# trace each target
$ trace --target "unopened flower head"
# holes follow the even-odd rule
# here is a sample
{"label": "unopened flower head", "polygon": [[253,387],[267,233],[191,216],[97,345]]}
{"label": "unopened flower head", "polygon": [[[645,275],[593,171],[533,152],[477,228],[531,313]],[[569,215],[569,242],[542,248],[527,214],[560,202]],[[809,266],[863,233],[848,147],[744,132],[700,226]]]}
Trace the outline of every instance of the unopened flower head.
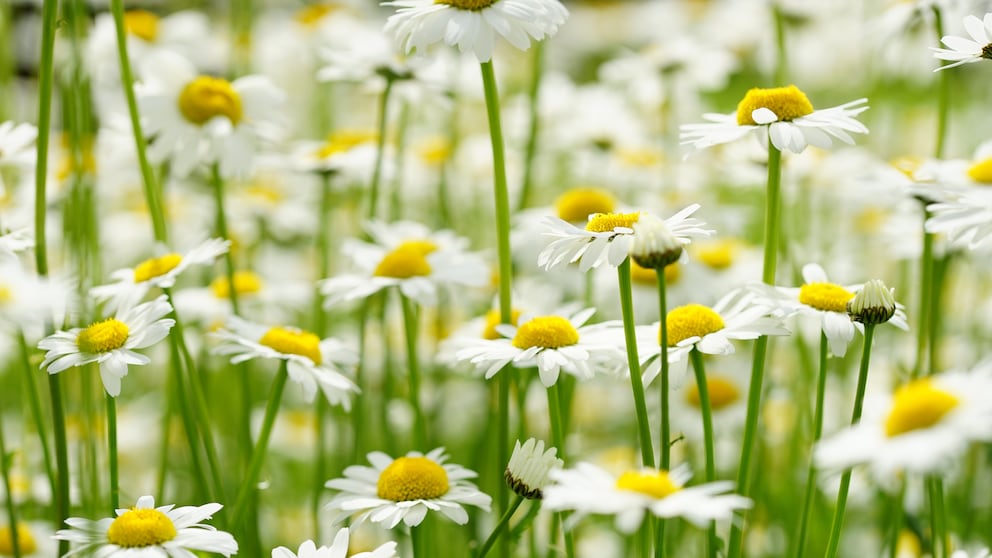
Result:
{"label": "unopened flower head", "polygon": [[874,279],[867,282],[859,293],[854,296],[847,304],[847,310],[852,320],[869,325],[874,325],[884,323],[890,320],[896,314],[896,302],[894,296],[894,290],[887,287],[882,280]]}
{"label": "unopened flower head", "polygon": [[543,488],[550,483],[550,472],[555,469],[560,469],[564,463],[561,459],[557,458],[557,448],[544,449],[544,442],[530,437],[523,445],[517,440],[508,465],[504,473],[504,478],[510,488],[520,496],[530,499],[543,499]]}
{"label": "unopened flower head", "polygon": [[650,269],[662,269],[678,261],[684,252],[683,244],[669,229],[664,221],[652,215],[645,215],[633,225],[634,235],[634,241],[631,250],[631,257],[639,266]]}

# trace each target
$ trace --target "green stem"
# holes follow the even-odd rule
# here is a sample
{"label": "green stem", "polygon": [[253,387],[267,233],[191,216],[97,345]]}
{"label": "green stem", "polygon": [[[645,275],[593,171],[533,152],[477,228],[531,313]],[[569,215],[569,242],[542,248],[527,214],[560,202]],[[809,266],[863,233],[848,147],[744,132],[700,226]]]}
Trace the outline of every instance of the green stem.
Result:
{"label": "green stem", "polygon": [[10,547],[14,558],[21,558],[21,551],[19,541],[18,525],[16,504],[11,489],[8,464],[9,463],[3,431],[2,413],[0,413],[0,476],[2,476],[3,485],[7,496],[5,504],[7,515]]}
{"label": "green stem", "polygon": [[381,180],[385,146],[388,115],[388,106],[394,81],[387,77],[385,88],[380,98],[380,102],[378,110],[378,123],[377,150],[373,170],[369,193],[369,206],[367,212],[367,220],[373,220],[376,218]]}
{"label": "green stem", "polygon": [[907,483],[904,477],[899,480],[899,489],[892,499],[892,506],[890,524],[888,536],[888,558],[898,558],[898,554],[899,540],[903,525],[904,505],[904,501]]}
{"label": "green stem", "polygon": [[538,144],[539,118],[538,112],[540,87],[544,63],[544,41],[538,41],[533,45],[530,84],[528,92],[529,114],[529,124],[527,140],[524,156],[524,169],[520,197],[517,204],[518,211],[528,207],[533,188],[534,161],[536,156]]}
{"label": "green stem", "polygon": [[405,175],[405,157],[408,141],[408,133],[410,117],[410,104],[404,101],[401,105],[397,124],[396,137],[395,165],[396,169],[390,194],[389,207],[389,221],[396,221],[402,219],[402,201],[403,179]]}
{"label": "green stem", "polygon": [[[947,135],[949,111],[950,107],[950,71],[939,72],[938,83],[938,99],[936,139],[934,155],[937,160],[943,158],[945,149],[945,142]],[[934,16],[934,29],[938,43],[944,35],[944,29],[941,9],[938,4],[933,4],[932,9]]]}
{"label": "green stem", "polygon": [[775,41],[775,50],[776,56],[775,60],[774,77],[776,86],[783,86],[786,84],[788,65],[788,60],[785,36],[785,17],[779,5],[772,2],[772,13],[774,25]]}
{"label": "green stem", "polygon": [[507,526],[512,516],[526,498],[518,495],[504,513],[478,552],[475,558],[484,558],[491,549],[503,531]]}
{"label": "green stem", "polygon": [[[715,466],[712,413],[707,381],[702,354],[694,347],[690,352],[690,357],[693,367],[699,396],[700,410],[702,415],[705,453],[705,479],[707,483],[715,481]],[[718,546],[715,521],[711,521],[708,531],[708,542],[706,555],[711,558],[715,558]]]}
{"label": "green stem", "polygon": [[278,412],[283,391],[288,378],[287,361],[284,360],[272,385],[259,435],[252,452],[251,460],[245,478],[241,479],[241,484],[232,515],[231,525],[237,529],[248,511],[247,506],[250,500],[249,496],[257,489],[257,480],[267,452],[270,435]]}
{"label": "green stem", "polygon": [[[847,469],[842,476],[835,511],[831,527],[829,542],[825,556],[827,558],[836,558],[838,552],[841,533],[843,525],[845,508],[851,479],[851,470]],[[875,324],[865,324],[864,343],[859,373],[858,382],[851,424],[855,425],[860,421],[862,410],[871,353],[872,341]]]}
{"label": "green stem", "polygon": [[636,342],[631,286],[631,265],[629,256],[618,267],[618,279],[626,349],[630,380],[635,405],[643,466],[653,468],[655,464],[645,399],[644,390]]}
{"label": "green stem", "polygon": [[[811,446],[815,446],[822,434],[823,412],[827,371],[827,362],[828,340],[825,334],[821,331],[819,353],[819,369],[815,404],[814,408],[813,427]],[[799,524],[795,554],[796,558],[803,558],[804,554],[807,532],[808,521],[812,511],[816,485],[816,472],[814,463],[811,454],[807,471],[807,478],[801,515]]]}
{"label": "green stem", "polygon": [[116,401],[114,397],[105,393],[108,434],[108,450],[109,464],[111,516],[115,516],[117,508],[119,510],[119,473],[118,454],[117,431],[117,422]]}
{"label": "green stem", "polygon": [[159,443],[158,447],[159,457],[157,473],[155,497],[156,501],[165,501],[165,489],[170,455],[171,423],[177,400],[177,388],[174,375],[170,374],[166,379],[166,402],[162,414]]}
{"label": "green stem", "polygon": [[[665,269],[656,269],[659,306],[660,326],[659,340],[661,349],[660,357],[660,408],[661,416],[660,449],[660,469],[667,471],[671,468],[671,444],[669,366],[667,350],[668,345],[667,310],[667,301]],[[663,558],[666,554],[665,536],[666,528],[666,519],[658,517],[656,521],[656,527],[655,558]]]}
{"label": "green stem", "polygon": [[926,481],[930,512],[930,516],[932,540],[932,552],[933,558],[949,558],[951,553],[950,542],[948,537],[946,521],[946,513],[944,505],[943,482],[939,476],[929,476]]}
{"label": "green stem", "polygon": [[415,447],[420,451],[427,451],[427,428],[420,401],[420,378],[419,357],[417,348],[418,336],[418,312],[413,301],[400,294],[404,323],[408,365],[409,400],[414,413],[414,428],[413,434]]}
{"label": "green stem", "polygon": [[[318,232],[316,236],[316,247],[318,267],[317,272],[318,280],[326,278],[330,275],[330,257],[331,233],[330,229],[331,219],[330,215],[333,209],[333,195],[331,185],[331,173],[321,173],[321,196],[318,217]],[[326,313],[323,308],[319,287],[315,290],[313,307],[314,319],[314,332],[321,337],[325,334],[326,324]]]}
{"label": "green stem", "polygon": [[[65,417],[61,391],[60,374],[49,374],[49,380],[50,398],[51,402],[55,445],[56,467],[58,474],[58,487],[54,497],[55,529],[62,528],[64,520],[68,518],[70,502],[69,497],[69,474],[67,441]],[[69,550],[68,541],[59,541],[59,556],[64,556]]]}
{"label": "green stem", "polygon": [[[35,193],[35,256],[37,272],[41,276],[48,276],[46,229],[46,210],[47,206],[46,187],[48,178],[47,169],[51,122],[51,102],[53,83],[53,62],[55,34],[57,22],[58,0],[44,0],[43,13],[41,55],[39,62],[38,134],[36,144]],[[60,541],[60,556],[63,548],[68,549],[68,541]],[[63,517],[59,517],[57,527],[61,527]],[[61,476],[65,476],[68,471],[60,469]],[[66,506],[62,511],[68,511],[67,497]]]}
{"label": "green stem", "polygon": [[190,453],[190,460],[200,497],[205,498],[209,497],[208,484],[204,470],[200,453],[199,434],[193,414],[190,408],[190,402],[185,395],[186,391],[181,354],[177,343],[173,341],[170,344],[170,370],[177,394],[176,400],[180,409],[180,414],[183,424]]}
{"label": "green stem", "polygon": [[[211,180],[214,192],[216,209],[216,223],[218,235],[226,240],[231,240],[229,233],[224,202],[224,181],[220,174],[219,164],[215,163],[211,170]],[[239,298],[235,282],[235,267],[232,254],[233,244],[224,254],[225,270],[229,288],[229,297],[233,312],[236,316],[240,316]]]}
{"label": "green stem", "polygon": [[934,247],[935,235],[925,231],[925,223],[931,216],[931,212],[924,206],[921,225],[923,229],[923,242],[920,263],[920,281],[919,304],[917,310],[918,317],[917,330],[916,358],[911,377],[916,378],[922,375],[924,369],[928,368],[927,361],[927,347],[931,306],[930,301],[933,295],[934,259]]}
{"label": "green stem", "polygon": [[428,555],[422,547],[424,543],[423,537],[420,531],[420,525],[410,527],[410,535],[413,558],[426,558]]}
{"label": "green stem", "polygon": [[[562,459],[566,459],[567,451],[565,444],[567,433],[565,432],[561,401],[561,382],[557,382],[552,386],[547,389],[548,408],[552,434],[552,442],[558,450],[558,454]],[[566,556],[570,557],[574,556],[574,536],[571,530],[564,530],[563,537],[564,535],[566,550]],[[564,514],[560,513],[557,514],[559,524],[564,524]],[[556,541],[552,540],[552,547]]]}
{"label": "green stem", "polygon": [[24,380],[28,389],[28,401],[43,454],[43,458],[46,475],[53,494],[56,494],[56,474],[53,468],[47,432],[47,425],[44,420],[38,388],[35,377],[36,369],[30,364],[30,351],[23,333],[19,330],[17,337],[22,363],[22,369],[24,373]]}

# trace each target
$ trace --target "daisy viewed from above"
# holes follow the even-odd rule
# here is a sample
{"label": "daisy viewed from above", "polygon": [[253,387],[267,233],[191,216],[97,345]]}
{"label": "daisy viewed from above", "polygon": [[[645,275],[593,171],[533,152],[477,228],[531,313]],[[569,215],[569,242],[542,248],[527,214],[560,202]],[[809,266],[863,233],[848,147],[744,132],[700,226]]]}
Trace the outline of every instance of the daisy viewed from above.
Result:
{"label": "daisy viewed from above", "polygon": [[868,109],[864,98],[826,109],[815,110],[805,93],[793,84],[786,87],[768,88],[752,88],[739,103],[736,112],[728,114],[709,113],[704,115],[705,123],[681,125],[680,130],[681,143],[698,150],[733,141],[755,132],[763,146],[768,144],[768,138],[776,149],[800,154],[809,145],[829,149],[834,139],[853,145],[854,141],[850,133],[868,133],[868,129],[854,117]]}
{"label": "daisy viewed from above", "polygon": [[735,494],[726,494],[734,487],[731,481],[714,482],[690,487],[685,486],[692,475],[687,465],[668,471],[647,468],[625,472],[618,477],[590,463],[582,462],[572,469],[554,470],[550,476],[555,483],[545,489],[542,505],[552,510],[577,512],[571,521],[576,521],[589,514],[616,515],[616,528],[625,533],[632,533],[641,525],[646,511],[660,518],[683,518],[699,527],[704,527],[709,521],[731,519],[735,511],[752,507],[751,500]]}
{"label": "daisy viewed from above", "polygon": [[179,558],[195,558],[197,552],[215,553],[228,557],[238,552],[238,545],[231,534],[202,523],[222,508],[222,504],[212,503],[200,506],[187,506],[175,508],[172,504],[155,508],[153,496],[141,496],[133,508],[116,510],[117,518],[107,518],[96,521],[83,518],[69,518],[65,522],[70,528],[57,531],[54,538],[69,541],[74,549],[64,556],[93,555],[109,558],[160,558],[165,556]]}
{"label": "daisy viewed from above", "polygon": [[147,356],[138,353],[134,350],[147,348],[163,339],[176,322],[164,317],[172,312],[172,307],[163,295],[154,300],[132,307],[119,308],[115,316],[92,324],[84,328],[74,328],[67,331],[59,331],[39,342],[38,347],[47,351],[41,366],[51,374],[59,373],[69,368],[98,362],[102,382],[108,394],[116,398],[121,392],[121,379],[128,374],[128,365],[145,365],[151,362]]}
{"label": "daisy viewed from above", "polygon": [[270,327],[246,321],[232,315],[228,320],[225,328],[211,334],[223,342],[212,350],[215,354],[231,355],[231,363],[235,364],[257,358],[273,359],[286,361],[289,378],[301,386],[305,401],[311,402],[315,399],[318,387],[330,404],[342,405],[346,410],[350,408],[350,394],[358,392],[358,387],[343,373],[354,367],[358,361],[357,353],[335,338],[320,339],[315,333],[291,327]]}
{"label": "daisy viewed from above", "polygon": [[278,547],[272,550],[271,558],[396,558],[397,543],[391,541],[383,544],[373,550],[349,555],[349,546],[350,532],[348,528],[341,528],[336,534],[330,547],[322,546],[318,548],[312,540],[308,540],[302,543],[296,553],[285,547]]}
{"label": "daisy viewed from above", "polygon": [[429,511],[436,511],[460,525],[468,523],[468,515],[462,505],[472,505],[489,512],[492,499],[467,480],[476,477],[476,473],[457,464],[445,463],[447,459],[443,448],[437,448],[426,454],[411,452],[395,459],[382,452],[372,452],[367,456],[372,466],[349,466],[344,471],[344,477],[328,481],[326,487],[340,491],[326,507],[336,513],[336,522],[358,513],[356,524],[368,520],[391,529],[402,523],[411,527],[419,525]]}
{"label": "daisy viewed from above", "polygon": [[966,16],[963,21],[964,27],[970,38],[949,35],[941,38],[941,42],[948,48],[929,47],[934,52],[934,58],[953,62],[935,69],[935,72],[966,64],[978,62],[984,59],[992,60],[992,13],[985,13],[983,20],[973,15]]}
{"label": "daisy viewed from above", "polygon": [[429,45],[442,41],[450,46],[457,46],[461,52],[471,51],[482,64],[492,59],[496,32],[517,48],[524,51],[529,48],[531,39],[538,40],[553,36],[568,17],[568,11],[559,0],[396,0],[382,3],[387,6],[394,6],[399,9],[386,22],[385,31],[393,36],[407,53],[416,50],[422,53]]}

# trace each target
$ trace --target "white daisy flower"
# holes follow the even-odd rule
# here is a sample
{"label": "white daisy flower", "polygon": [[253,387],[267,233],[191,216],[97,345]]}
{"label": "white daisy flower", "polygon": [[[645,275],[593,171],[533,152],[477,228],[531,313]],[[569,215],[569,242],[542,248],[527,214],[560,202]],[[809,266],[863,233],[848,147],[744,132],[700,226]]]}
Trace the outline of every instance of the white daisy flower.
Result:
{"label": "white daisy flower", "polygon": [[374,550],[348,555],[349,547],[350,532],[348,528],[342,528],[337,532],[330,547],[322,546],[318,548],[312,540],[308,540],[302,543],[296,553],[285,547],[278,547],[272,550],[271,558],[396,558],[397,543],[392,541],[383,544]]}
{"label": "white daisy flower", "polygon": [[230,241],[216,238],[206,240],[183,254],[171,252],[143,261],[132,268],[125,268],[114,271],[110,276],[116,282],[91,288],[89,294],[98,300],[107,302],[107,311],[115,311],[117,308],[140,301],[152,287],[169,288],[174,286],[179,275],[192,266],[212,264],[217,257],[227,252],[230,246]]}
{"label": "white daisy flower", "polygon": [[15,123],[11,121],[0,122],[0,166],[7,166],[28,167],[34,164],[36,153],[34,146],[37,135],[37,128],[31,123]]}
{"label": "white daisy flower", "polygon": [[973,15],[966,16],[963,21],[964,27],[970,38],[949,35],[941,38],[941,43],[950,48],[943,48],[929,47],[934,53],[934,57],[941,60],[952,61],[952,63],[936,68],[935,72],[970,63],[978,62],[984,59],[992,59],[992,13],[987,13],[982,20]]}
{"label": "white daisy flower", "polygon": [[0,263],[18,263],[18,253],[34,247],[34,241],[29,230],[25,229],[18,229],[0,235]]}
{"label": "white daisy flower", "polygon": [[27,272],[17,261],[5,261],[0,258],[0,330],[12,331],[25,329],[34,325],[42,324],[46,318],[51,318],[67,298],[67,292],[49,280]]}
{"label": "white daisy flower", "polygon": [[[52,538],[52,532],[48,524],[35,521],[26,522],[18,521],[16,525],[17,543],[20,557],[29,558],[58,555],[57,543]],[[9,524],[0,525],[0,556],[15,556],[11,528]]]}
{"label": "white daisy flower", "polygon": [[425,454],[411,451],[405,456],[394,459],[383,452],[372,452],[367,456],[372,466],[350,466],[344,470],[345,477],[328,481],[326,487],[341,491],[326,507],[337,512],[336,522],[359,512],[355,522],[371,521],[392,529],[402,522],[409,527],[420,525],[428,511],[436,511],[460,525],[468,522],[468,515],[462,505],[472,505],[490,512],[491,498],[466,479],[477,477],[476,473],[456,464],[444,464],[447,458],[442,447]]}
{"label": "white daisy flower", "polygon": [[[580,270],[584,272],[600,266],[605,262],[614,267],[619,266],[628,256],[634,244],[634,226],[642,216],[640,212],[628,213],[603,213],[590,215],[584,230],[560,218],[546,217],[544,222],[549,230],[544,234],[555,239],[539,254],[538,265],[549,270],[561,265],[579,262]],[[692,204],[663,221],[671,234],[685,246],[695,237],[708,236],[714,232],[705,228],[704,221],[689,217],[701,207],[697,204]]]}
{"label": "white daisy flower", "polygon": [[690,487],[685,486],[692,474],[686,464],[672,471],[642,469],[625,472],[618,477],[590,463],[578,463],[575,468],[552,471],[551,476],[555,483],[544,490],[543,506],[551,510],[577,512],[572,518],[576,521],[589,514],[616,515],[616,528],[624,533],[632,533],[639,527],[646,511],[660,518],[683,518],[699,527],[704,527],[711,521],[732,518],[735,510],[751,508],[752,500],[733,494],[726,494],[734,487],[731,481],[716,482]]}
{"label": "white daisy flower", "polygon": [[864,414],[860,422],[820,441],[815,448],[814,457],[818,468],[837,470],[844,469],[866,463],[879,478],[892,478],[892,474],[899,471],[926,473],[939,473],[947,470],[947,465],[962,455],[972,441],[992,441],[992,400],[988,396],[992,387],[992,378],[988,365],[980,365],[980,369],[970,372],[953,371],[909,382],[900,387],[892,394],[866,399]]}
{"label": "white daisy flower", "polygon": [[71,541],[73,548],[65,557],[91,554],[105,558],[152,558],[171,557],[194,558],[197,552],[217,553],[227,557],[237,553],[238,545],[232,535],[201,522],[208,519],[224,506],[217,503],[175,508],[172,504],[155,508],[153,496],[141,496],[133,508],[116,510],[117,517],[101,519],[97,521],[81,518],[69,518],[65,522],[71,528],[57,531],[55,539]]}
{"label": "white daisy flower", "polygon": [[[377,153],[377,133],[372,129],[342,128],[334,131],[323,141],[303,141],[297,144],[290,155],[292,168],[301,172],[332,173],[341,179],[334,182],[346,187],[356,183],[364,183],[369,181],[372,175]],[[383,178],[389,180],[393,173],[393,166],[389,160],[383,160]]]}
{"label": "white daisy flower", "polygon": [[809,145],[829,149],[834,139],[853,145],[854,141],[850,133],[868,133],[868,129],[854,117],[868,109],[864,98],[826,109],[815,110],[806,95],[794,85],[785,87],[751,89],[739,103],[736,112],[728,114],[709,113],[704,115],[707,123],[681,125],[681,144],[690,145],[697,150],[734,141],[752,133],[757,134],[762,145],[766,145],[769,135],[773,146],[782,151],[801,153]]}
{"label": "white daisy flower", "polygon": [[425,305],[432,305],[436,302],[438,290],[449,285],[458,285],[480,287],[488,284],[490,267],[480,256],[464,251],[468,241],[449,231],[432,232],[420,223],[404,222],[389,224],[373,222],[366,226],[375,243],[349,241],[342,250],[349,253],[359,269],[358,273],[340,275],[319,282],[321,291],[327,298],[324,306],[331,307],[341,303],[362,299],[390,287],[397,287],[403,295]]}
{"label": "white daisy flower", "polygon": [[122,378],[128,374],[128,365],[145,365],[150,363],[150,358],[134,351],[149,347],[166,337],[176,321],[164,317],[172,312],[172,308],[163,295],[156,299],[136,306],[118,309],[115,316],[83,328],[75,328],[68,331],[59,331],[39,342],[38,347],[47,351],[45,358],[40,367],[48,370],[49,374],[59,373],[69,368],[92,363],[99,363],[101,379],[108,394],[115,398],[120,394]]}
{"label": "white daisy flower", "polygon": [[461,52],[471,51],[480,63],[491,61],[496,32],[518,49],[525,50],[529,48],[531,39],[538,40],[553,36],[568,17],[568,10],[557,0],[396,0],[381,4],[400,8],[386,22],[385,31],[393,36],[408,53],[415,49],[421,53],[429,45],[442,41],[450,46],[457,46]]}
{"label": "white daisy flower", "polygon": [[556,315],[532,316],[519,316],[518,325],[505,324],[497,325],[495,329],[503,338],[494,340],[480,339],[473,345],[468,344],[456,353],[456,358],[461,361],[468,361],[484,373],[486,379],[491,378],[505,366],[511,364],[517,368],[537,368],[542,384],[546,387],[554,386],[562,370],[583,380],[592,378],[597,370],[615,370],[623,364],[624,354],[616,337],[617,323],[601,323],[588,326],[583,326],[596,311],[592,307],[576,312],[564,311]]}
{"label": "white daisy flower", "polygon": [[973,188],[939,202],[928,205],[927,209],[931,214],[925,225],[927,232],[946,234],[948,240],[952,245],[963,246],[970,250],[986,247],[992,234],[992,193],[982,188]]}
{"label": "white daisy flower", "polygon": [[320,339],[315,333],[291,327],[270,327],[246,321],[232,315],[227,322],[227,328],[211,334],[224,342],[212,350],[216,354],[231,355],[231,363],[235,364],[257,358],[286,360],[289,378],[300,385],[306,402],[313,402],[319,387],[329,403],[342,405],[346,410],[350,408],[350,394],[358,392],[358,388],[344,373],[358,363],[358,355],[342,342],[334,338]]}
{"label": "white daisy flower", "polygon": [[143,66],[144,86],[138,92],[146,134],[153,138],[148,155],[159,162],[171,159],[171,172],[180,177],[186,176],[200,164],[218,164],[221,176],[227,178],[250,172],[256,142],[260,136],[272,135],[278,110],[285,96],[265,77],[257,75],[244,76],[232,82],[219,78],[198,74],[193,65],[183,57],[169,52],[157,52],[148,56]]}
{"label": "white daisy flower", "polygon": [[[676,365],[672,373],[685,372],[689,354],[694,348],[705,354],[728,355],[736,352],[731,340],[753,340],[765,335],[789,335],[790,331],[783,326],[780,319],[770,315],[771,309],[757,301],[753,295],[742,290],[735,290],[722,297],[712,308],[699,304],[688,304],[669,311],[666,320],[669,346],[667,352],[669,362]],[[659,345],[660,326],[660,322],[647,326],[638,326],[636,330],[638,349],[642,363],[643,380],[646,386],[660,373],[660,357],[662,349]]]}

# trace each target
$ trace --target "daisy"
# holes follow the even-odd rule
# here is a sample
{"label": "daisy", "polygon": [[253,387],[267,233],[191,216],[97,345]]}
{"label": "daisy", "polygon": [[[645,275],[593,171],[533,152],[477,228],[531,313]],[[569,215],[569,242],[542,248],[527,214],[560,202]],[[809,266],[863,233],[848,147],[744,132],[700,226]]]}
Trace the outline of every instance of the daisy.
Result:
{"label": "daisy", "polygon": [[207,240],[183,254],[171,252],[142,261],[132,268],[125,268],[114,271],[110,276],[115,282],[90,289],[90,295],[98,300],[107,302],[107,311],[113,311],[122,306],[139,301],[153,288],[170,288],[174,286],[179,275],[192,266],[212,264],[217,257],[227,252],[230,246],[230,241],[217,238]]}
{"label": "daisy", "polygon": [[350,555],[348,554],[350,533],[348,528],[342,528],[337,533],[331,546],[329,547],[322,546],[318,548],[312,540],[307,540],[300,545],[298,552],[294,553],[286,547],[278,547],[272,550],[271,558],[350,558],[388,558],[393,558],[397,556],[396,551],[397,543],[390,541],[369,552],[362,552]]}
{"label": "daisy", "polygon": [[0,263],[18,263],[18,253],[34,247],[34,242],[30,232],[26,229],[18,229],[0,235]]}
{"label": "daisy", "polygon": [[374,523],[382,523],[391,530],[401,522],[411,527],[419,525],[429,511],[437,511],[461,526],[469,521],[463,504],[476,506],[485,511],[490,512],[491,498],[466,479],[477,477],[476,473],[456,464],[444,464],[447,458],[442,447],[425,454],[413,452],[395,459],[382,452],[373,452],[367,455],[372,467],[350,466],[344,470],[345,477],[328,481],[326,487],[341,491],[326,507],[337,512],[336,522],[361,511],[355,522],[370,520]]}
{"label": "daisy", "polygon": [[978,62],[984,59],[992,59],[992,13],[987,13],[982,20],[973,15],[966,16],[963,21],[965,29],[971,39],[955,36],[943,36],[940,41],[949,48],[943,48],[929,47],[934,53],[934,57],[941,60],[952,61],[952,63],[936,68],[935,72],[966,64]]}
{"label": "daisy", "polygon": [[36,151],[34,145],[37,134],[37,128],[31,123],[15,123],[11,121],[0,122],[0,167],[7,166],[28,167],[34,164]]}
{"label": "daisy", "polygon": [[820,441],[815,448],[814,458],[819,468],[837,470],[844,469],[866,463],[879,478],[892,478],[892,474],[902,470],[923,473],[939,473],[947,470],[947,465],[963,454],[972,441],[992,441],[992,400],[988,396],[992,381],[988,365],[980,365],[979,369],[972,372],[953,371],[912,381],[899,387],[893,394],[866,400],[864,415],[859,423]]}
{"label": "daisy", "polygon": [[318,387],[330,403],[342,405],[346,410],[350,408],[350,394],[359,391],[357,387],[344,373],[358,363],[358,356],[342,342],[334,338],[320,339],[315,333],[291,327],[270,327],[252,323],[231,315],[227,322],[227,328],[211,334],[223,342],[212,351],[216,354],[231,355],[231,363],[235,364],[257,358],[286,360],[289,378],[301,386],[305,401],[309,403],[315,399]]}
{"label": "daisy", "polygon": [[[545,235],[555,239],[539,254],[538,265],[549,270],[561,265],[579,262],[580,271],[585,272],[606,262],[613,267],[619,266],[628,256],[633,246],[635,233],[634,226],[641,218],[640,212],[628,213],[602,213],[590,215],[584,229],[579,228],[564,220],[549,216],[543,220],[548,230]],[[709,236],[713,231],[703,228],[705,223],[689,216],[698,210],[700,205],[692,204],[664,221],[670,233],[684,245],[690,244],[692,237]]]}
{"label": "daisy", "polygon": [[[47,524],[36,521],[26,522],[18,521],[16,525],[17,543],[20,557],[34,557],[51,556],[57,554],[56,544],[52,536],[52,532]],[[0,556],[14,556],[12,531],[9,524],[0,526]]]}
{"label": "daisy", "polygon": [[517,48],[524,51],[529,48],[531,39],[538,40],[553,36],[568,17],[568,10],[557,0],[396,0],[382,4],[400,8],[386,22],[385,31],[393,36],[407,53],[415,49],[422,52],[430,45],[442,41],[450,46],[457,46],[461,52],[471,51],[480,63],[489,62],[492,57],[496,32]]}
{"label": "daisy", "polygon": [[494,328],[503,338],[493,340],[479,339],[474,345],[466,346],[456,353],[456,359],[470,362],[489,379],[509,363],[518,368],[537,368],[542,384],[549,388],[557,382],[560,372],[564,371],[581,379],[591,379],[596,371],[605,368],[616,369],[624,359],[624,354],[616,338],[616,325],[612,323],[601,323],[588,326],[583,326],[596,311],[592,307],[576,312],[563,311],[555,315],[533,316],[519,316],[518,325],[502,324]]}
{"label": "daisy", "polygon": [[562,468],[565,462],[557,457],[557,448],[551,447],[545,451],[544,442],[530,437],[522,446],[519,440],[516,441],[510,460],[504,472],[504,479],[509,487],[517,494],[527,499],[543,499],[543,489],[550,484],[550,472]]}
{"label": "daisy", "polygon": [[699,527],[704,527],[712,520],[731,519],[736,510],[751,508],[752,500],[733,494],[726,494],[734,485],[728,481],[716,482],[690,487],[685,486],[692,474],[686,464],[671,471],[657,470],[647,468],[625,472],[618,477],[590,463],[579,463],[575,468],[552,471],[551,476],[555,483],[544,490],[543,507],[558,511],[571,510],[576,512],[575,521],[588,514],[616,515],[616,528],[624,533],[633,533],[640,525],[646,511],[660,518],[681,517]]}
{"label": "daisy", "polygon": [[868,133],[868,129],[854,117],[868,109],[864,98],[826,109],[815,110],[806,95],[794,85],[772,89],[752,88],[739,103],[736,112],[728,114],[705,113],[706,124],[688,124],[680,126],[682,145],[691,145],[697,150],[734,141],[753,132],[757,134],[762,145],[766,145],[769,137],[775,148],[801,154],[809,144],[823,148],[829,148],[834,138],[852,146],[854,142],[849,133]]}
{"label": "daisy", "polygon": [[43,323],[46,317],[51,318],[57,308],[67,297],[67,293],[49,280],[28,272],[16,261],[5,261],[0,257],[0,330],[20,330]]}
{"label": "daisy", "polygon": [[256,140],[263,135],[272,135],[275,115],[285,96],[267,78],[256,75],[245,76],[231,82],[221,78],[198,74],[193,65],[183,57],[169,52],[156,52],[147,58],[143,68],[145,86],[139,92],[142,116],[147,123],[145,131],[153,140],[149,148],[149,155],[159,162],[171,159],[171,172],[180,177],[187,176],[199,164],[217,164],[222,178],[248,174],[254,154]]}
{"label": "daisy", "polygon": [[54,538],[73,542],[74,549],[64,556],[87,555],[93,554],[106,558],[157,558],[165,556],[180,558],[195,558],[195,552],[206,552],[220,554],[227,557],[237,553],[238,545],[231,534],[202,523],[224,506],[215,502],[197,507],[187,506],[176,508],[172,505],[155,507],[153,496],[141,496],[133,508],[116,510],[117,518],[105,518],[97,521],[81,518],[68,518],[65,523],[71,528],[57,531]]}
{"label": "daisy", "polygon": [[47,351],[45,358],[40,367],[52,374],[58,373],[70,368],[98,362],[103,384],[108,394],[116,398],[121,392],[121,379],[128,374],[128,365],[145,365],[150,363],[150,358],[133,350],[147,348],[163,339],[175,324],[175,320],[164,318],[174,310],[163,295],[154,300],[132,307],[119,308],[115,316],[92,324],[84,328],[75,328],[68,331],[59,331],[39,342],[38,347]]}
{"label": "daisy", "polygon": [[928,205],[927,209],[931,215],[926,222],[926,231],[932,233],[945,233],[950,244],[967,247],[971,251],[985,246],[992,235],[992,196],[987,189],[974,188],[939,202]]}

